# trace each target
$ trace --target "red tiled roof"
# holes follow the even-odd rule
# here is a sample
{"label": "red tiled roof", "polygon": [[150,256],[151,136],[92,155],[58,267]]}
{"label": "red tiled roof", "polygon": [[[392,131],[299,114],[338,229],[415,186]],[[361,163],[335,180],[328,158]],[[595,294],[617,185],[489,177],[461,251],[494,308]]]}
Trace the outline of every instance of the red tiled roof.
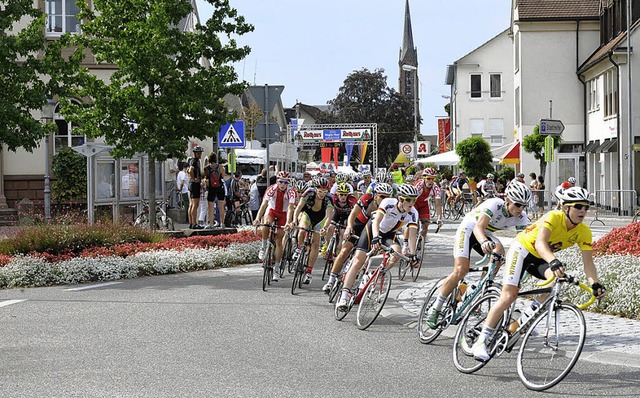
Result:
{"label": "red tiled roof", "polygon": [[522,21],[529,20],[547,20],[570,19],[599,19],[601,0],[517,0],[518,20]]}

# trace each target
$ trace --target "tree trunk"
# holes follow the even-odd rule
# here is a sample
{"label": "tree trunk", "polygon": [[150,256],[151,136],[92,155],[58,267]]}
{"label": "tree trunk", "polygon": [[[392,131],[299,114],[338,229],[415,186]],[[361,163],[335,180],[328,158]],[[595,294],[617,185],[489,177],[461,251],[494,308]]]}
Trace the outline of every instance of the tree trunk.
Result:
{"label": "tree trunk", "polygon": [[148,187],[149,209],[149,220],[150,226],[152,230],[157,230],[156,219],[156,202],[155,187],[156,181],[155,177],[156,171],[155,159],[150,155],[148,155]]}

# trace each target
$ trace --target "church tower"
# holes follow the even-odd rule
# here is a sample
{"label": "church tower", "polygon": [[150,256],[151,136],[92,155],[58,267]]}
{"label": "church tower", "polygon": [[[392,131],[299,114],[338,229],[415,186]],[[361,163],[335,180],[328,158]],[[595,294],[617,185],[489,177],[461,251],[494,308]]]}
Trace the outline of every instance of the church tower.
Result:
{"label": "church tower", "polygon": [[[412,30],[409,4],[409,0],[406,0],[404,24],[403,40],[399,55],[399,94],[413,100],[415,95],[417,99],[417,109],[419,110],[419,91],[413,91],[418,89],[418,64],[417,49],[414,45]],[[418,120],[419,118],[419,111],[418,112]]]}

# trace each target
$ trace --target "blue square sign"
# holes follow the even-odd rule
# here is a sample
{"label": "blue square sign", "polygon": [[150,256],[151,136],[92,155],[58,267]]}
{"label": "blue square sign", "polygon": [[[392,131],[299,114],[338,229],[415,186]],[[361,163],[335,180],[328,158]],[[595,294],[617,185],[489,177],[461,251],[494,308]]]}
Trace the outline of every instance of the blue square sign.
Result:
{"label": "blue square sign", "polygon": [[228,123],[222,126],[219,132],[218,137],[218,144],[220,148],[244,148],[246,144],[245,136],[244,121],[240,120],[233,123]]}

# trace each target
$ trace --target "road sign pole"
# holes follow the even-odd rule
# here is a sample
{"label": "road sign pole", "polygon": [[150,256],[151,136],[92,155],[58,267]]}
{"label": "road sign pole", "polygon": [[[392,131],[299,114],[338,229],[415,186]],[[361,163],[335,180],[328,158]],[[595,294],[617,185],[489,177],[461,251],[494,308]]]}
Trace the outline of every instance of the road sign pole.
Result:
{"label": "road sign pole", "polygon": [[266,163],[267,179],[270,179],[269,170],[270,163],[269,146],[269,132],[270,134],[269,125],[269,113],[270,113],[268,105],[269,98],[268,97],[268,87],[266,83],[264,87],[265,97],[264,107],[265,117],[265,121],[266,131],[265,135],[266,149]]}

